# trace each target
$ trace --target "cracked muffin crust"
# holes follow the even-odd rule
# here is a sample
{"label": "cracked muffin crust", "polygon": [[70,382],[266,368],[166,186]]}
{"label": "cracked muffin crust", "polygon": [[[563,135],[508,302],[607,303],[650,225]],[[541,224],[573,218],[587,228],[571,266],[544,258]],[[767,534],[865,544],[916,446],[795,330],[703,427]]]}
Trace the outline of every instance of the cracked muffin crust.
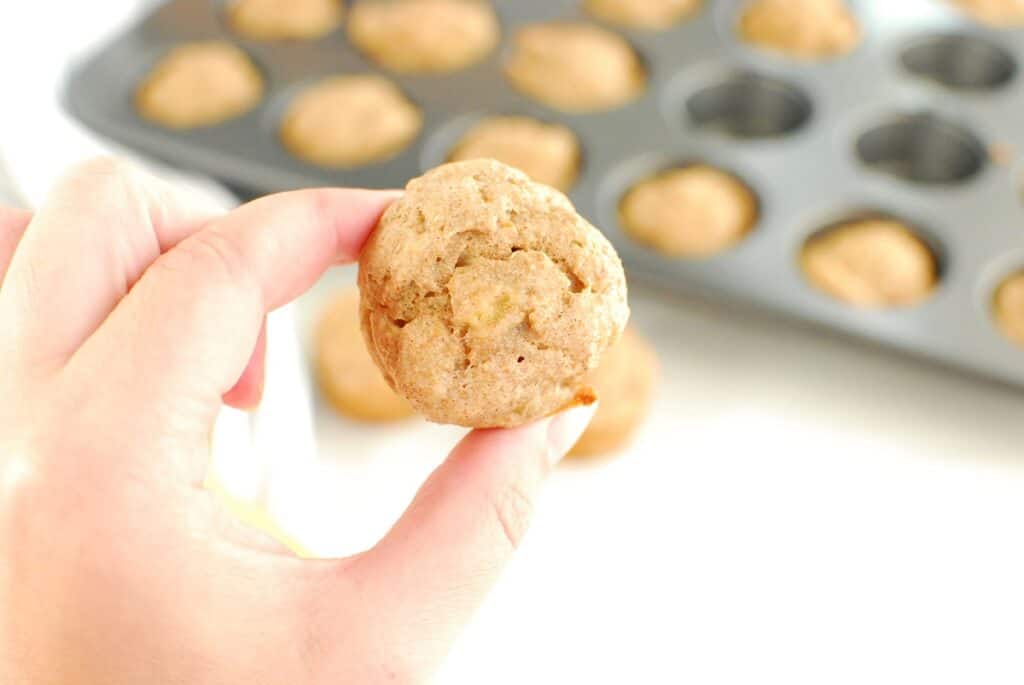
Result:
{"label": "cracked muffin crust", "polygon": [[406,401],[395,393],[384,379],[367,350],[361,331],[359,309],[359,292],[354,286],[343,290],[333,297],[325,308],[315,333],[314,356],[317,380],[323,395],[340,414],[359,420],[381,422],[401,420],[412,415],[413,411]]}
{"label": "cracked muffin crust", "polygon": [[631,325],[625,331],[619,341],[606,351],[598,367],[589,374],[587,381],[594,389],[600,404],[591,423],[570,452],[571,457],[595,457],[618,451],[628,443],[648,414],[657,381],[659,366],[655,349]]}
{"label": "cracked muffin crust", "polygon": [[369,350],[391,385],[431,421],[477,428],[517,426],[550,415],[589,395],[583,379],[625,327],[629,315],[625,277],[617,254],[601,233],[580,217],[564,194],[530,180],[524,173],[490,159],[445,164],[410,182],[404,195],[386,211],[360,259],[361,319]]}
{"label": "cracked muffin crust", "polygon": [[837,299],[856,306],[870,308],[888,308],[913,306],[931,295],[938,283],[938,266],[934,253],[915,233],[902,223],[891,219],[869,219],[847,223],[811,238],[802,250],[801,263],[806,276],[813,286]]}
{"label": "cracked muffin crust", "polygon": [[745,8],[739,22],[739,34],[749,44],[799,59],[814,60],[840,56],[849,53],[860,42],[860,29],[856,19],[847,6],[845,0],[752,0]]}
{"label": "cracked muffin crust", "polygon": [[243,51],[228,42],[210,41],[184,44],[170,51],[137,88],[135,99],[136,108],[142,117],[161,126],[174,129],[190,129],[215,125],[241,115],[255,107],[263,99],[264,83],[260,71]]}
{"label": "cracked muffin crust", "polygon": [[342,21],[344,6],[342,0],[234,0],[227,5],[226,12],[227,23],[234,32],[250,39],[267,41],[288,40],[313,40],[324,36],[334,30]]}
{"label": "cracked muffin crust", "polygon": [[996,293],[994,303],[994,312],[998,325],[1006,337],[1018,345],[1024,346],[1024,271],[1020,271],[1004,281]]}
{"label": "cracked muffin crust", "polygon": [[624,38],[595,25],[576,22],[533,23],[520,29],[514,38],[512,52],[504,67],[506,77],[516,89],[547,106],[567,112],[595,112],[620,107],[640,96],[646,86],[646,72],[636,52]]}
{"label": "cracked muffin crust", "polygon": [[364,54],[383,67],[402,73],[445,73],[465,68],[483,59],[498,43],[500,32],[498,21],[489,3],[484,0],[360,0],[352,6],[348,27],[349,38]]}
{"label": "cracked muffin crust", "polygon": [[665,29],[695,14],[703,5],[704,0],[586,0],[585,7],[590,14],[604,21],[634,28],[649,30]]}
{"label": "cracked muffin crust", "polygon": [[387,160],[402,152],[419,134],[422,124],[422,114],[389,79],[373,74],[331,76],[303,91],[290,106],[283,119],[280,132],[282,143],[295,156],[309,163],[328,168],[346,168]]}
{"label": "cracked muffin crust", "polygon": [[490,158],[519,169],[538,182],[544,183],[564,192],[568,192],[578,176],[581,155],[579,142],[575,134],[563,125],[545,122],[523,116],[494,116],[482,120],[472,127],[458,142],[449,156],[449,161]]}

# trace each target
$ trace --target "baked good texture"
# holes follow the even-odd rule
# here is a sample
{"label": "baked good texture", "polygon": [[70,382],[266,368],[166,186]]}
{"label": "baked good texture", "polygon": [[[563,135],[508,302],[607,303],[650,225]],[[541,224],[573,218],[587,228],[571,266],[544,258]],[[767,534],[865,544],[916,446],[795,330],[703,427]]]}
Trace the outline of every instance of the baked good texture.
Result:
{"label": "baked good texture", "polygon": [[140,85],[135,93],[135,103],[139,115],[152,122],[171,129],[189,129],[215,125],[241,115],[258,105],[264,95],[264,80],[259,70],[242,50],[222,40],[184,44],[170,51],[156,66]]}
{"label": "baked good texture", "polygon": [[354,286],[340,292],[332,298],[324,310],[315,333],[314,357],[317,380],[323,395],[339,413],[358,420],[380,422],[401,420],[414,414],[406,401],[395,393],[387,383],[367,350],[361,330],[359,310],[359,292]]}
{"label": "baked good texture", "polygon": [[585,0],[585,8],[590,14],[602,20],[624,26],[648,30],[656,30],[665,29],[691,16],[703,7],[704,0]]}
{"label": "baked good texture", "polygon": [[1024,0],[952,0],[958,7],[979,21],[997,27],[1019,26],[1024,25]]}
{"label": "baked good texture", "polygon": [[620,222],[624,231],[636,241],[669,256],[696,258],[709,257],[733,247],[749,233],[757,222],[759,213],[757,197],[743,182],[731,174],[703,163],[664,171],[642,181],[627,192],[620,204]]}
{"label": "baked good texture", "polygon": [[526,95],[550,107],[569,112],[591,112],[617,108],[636,98],[643,92],[646,81],[645,70],[637,54],[627,41],[616,34],[591,24],[570,22],[551,22],[527,25],[519,30],[514,37],[512,51],[504,67],[506,76],[512,85]]}
{"label": "baked good texture", "polygon": [[232,0],[226,6],[225,13],[227,22],[232,31],[247,38],[264,41],[293,40],[312,40],[320,38],[335,30],[341,23],[344,12],[343,0]]}
{"label": "baked good texture", "polygon": [[390,384],[431,421],[477,428],[517,426],[547,416],[590,396],[583,379],[625,327],[629,314],[624,273],[618,256],[603,235],[579,216],[565,195],[529,179],[524,173],[492,160],[475,160],[445,164],[410,182],[404,196],[388,208],[361,255],[359,279],[363,330],[371,352]]}
{"label": "baked good texture", "polygon": [[1001,284],[996,293],[994,301],[994,315],[1001,330],[1010,340],[1019,345],[1024,346],[1024,270],[1011,276]]}
{"label": "baked good texture", "polygon": [[739,21],[739,34],[744,41],[760,48],[781,53],[798,59],[815,60],[844,55],[854,49],[860,40],[860,30],[858,22],[843,0],[751,0],[744,8]]}
{"label": "baked good texture", "polygon": [[594,390],[600,404],[592,422],[570,452],[570,457],[595,457],[618,451],[625,447],[649,413],[659,371],[658,359],[654,348],[633,327],[628,327],[618,342],[605,352],[598,367],[588,375],[587,382]]}
{"label": "baked good texture", "polygon": [[910,229],[902,223],[891,219],[868,219],[845,224],[811,238],[801,252],[801,265],[811,285],[835,298],[853,305],[870,308],[906,307],[919,303],[931,295],[938,283],[937,261],[931,249]]}
{"label": "baked good texture", "polygon": [[485,0],[359,0],[351,9],[348,27],[349,39],[368,57],[385,68],[401,73],[437,73],[450,72],[465,68],[481,60],[494,50],[500,36],[500,28],[492,7]]}
{"label": "baked good texture", "polygon": [[576,135],[567,127],[521,116],[496,116],[483,119],[465,133],[450,153],[449,161],[487,158],[494,159],[523,171],[534,180],[567,192],[574,184],[579,172],[580,162],[580,147]]}
{"label": "baked good texture", "polygon": [[418,136],[422,126],[422,114],[389,79],[376,75],[364,74],[329,77],[300,94],[290,106],[283,119],[280,134],[283,144],[296,157],[322,167],[344,168],[384,161],[393,157],[410,145]]}

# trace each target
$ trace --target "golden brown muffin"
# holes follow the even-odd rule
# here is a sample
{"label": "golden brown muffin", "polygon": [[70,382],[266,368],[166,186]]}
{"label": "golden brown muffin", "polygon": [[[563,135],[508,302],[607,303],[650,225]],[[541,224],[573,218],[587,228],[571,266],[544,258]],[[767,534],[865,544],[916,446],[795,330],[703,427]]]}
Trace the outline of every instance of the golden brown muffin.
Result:
{"label": "golden brown muffin", "polygon": [[283,144],[295,156],[313,164],[325,167],[344,168],[384,161],[393,157],[409,146],[419,134],[422,124],[421,111],[406,99],[397,86],[384,77],[366,74],[330,77],[311,87],[297,97],[284,116],[280,134]]}
{"label": "golden brown muffin", "polygon": [[645,90],[646,74],[638,55],[626,41],[617,35],[594,25],[582,23],[553,22],[531,24],[519,30],[514,39],[512,52],[504,67],[506,76],[514,87],[545,105],[568,112],[589,112],[612,109],[621,106],[638,97]]}
{"label": "golden brown muffin", "polygon": [[657,356],[652,346],[632,327],[628,327],[619,341],[605,352],[598,367],[589,374],[586,382],[594,389],[600,404],[592,422],[571,451],[569,456],[584,457],[601,456],[620,450],[631,440],[637,429],[648,415],[657,380],[659,367]]}
{"label": "golden brown muffin", "polygon": [[790,57],[808,60],[816,60],[844,55],[854,49],[860,40],[860,29],[856,19],[842,0],[751,0],[744,9],[739,22],[739,34],[744,41],[760,48],[785,54]]}
{"label": "golden brown muffin", "polygon": [[801,262],[806,276],[813,286],[839,300],[864,308],[887,308],[911,306],[929,297],[936,287],[938,280],[937,260],[931,249],[904,224],[890,219],[870,219],[851,222],[812,237],[802,249]]}
{"label": "golden brown muffin", "polygon": [[592,15],[605,21],[629,27],[650,30],[665,29],[695,14],[703,5],[704,0],[585,0],[585,8]]}
{"label": "golden brown muffin", "polygon": [[367,351],[360,327],[358,290],[351,286],[333,298],[325,309],[315,335],[314,352],[317,379],[323,395],[339,413],[358,420],[383,422],[401,420],[414,414],[411,407],[389,387]]}
{"label": "golden brown muffin", "polygon": [[1024,0],[952,0],[956,5],[979,21],[996,27],[1007,27],[1024,25]]}
{"label": "golden brown muffin", "polygon": [[402,73],[439,73],[457,71],[478,62],[492,52],[500,37],[500,28],[496,17],[488,2],[481,0],[361,0],[352,6],[348,28],[349,38],[364,54],[383,67]]}
{"label": "golden brown muffin", "polygon": [[994,312],[997,323],[1004,334],[1016,344],[1024,346],[1024,270],[1005,280],[997,291],[994,300]]}
{"label": "golden brown muffin", "polygon": [[449,161],[459,161],[471,159],[494,159],[524,172],[537,182],[545,183],[566,193],[573,185],[578,175],[580,163],[580,149],[578,140],[574,133],[565,126],[543,122],[532,118],[520,116],[496,116],[481,120],[460,139],[449,156]]}
{"label": "golden brown muffin", "polygon": [[617,254],[601,233],[579,216],[564,194],[530,180],[524,173],[490,159],[445,164],[410,182],[405,193],[385,213],[361,255],[359,279],[363,330],[371,352],[390,384],[430,421],[480,428],[517,426],[552,414],[589,395],[583,379],[625,327],[629,315],[625,277]]}
{"label": "golden brown muffin", "polygon": [[706,258],[733,247],[751,231],[758,218],[758,202],[753,192],[735,176],[710,166],[698,164],[662,172],[634,186],[624,197],[620,205],[620,222],[625,232],[637,241],[666,255],[693,258]]}
{"label": "golden brown muffin", "polygon": [[323,37],[337,28],[343,19],[344,7],[342,0],[232,0],[226,7],[226,17],[228,25],[235,33],[251,39],[268,41],[287,40],[313,40]]}
{"label": "golden brown muffin", "polygon": [[227,42],[213,41],[184,44],[170,51],[137,88],[135,100],[139,115],[166,128],[189,129],[216,125],[250,111],[262,100],[264,91],[263,77],[258,69],[244,52]]}

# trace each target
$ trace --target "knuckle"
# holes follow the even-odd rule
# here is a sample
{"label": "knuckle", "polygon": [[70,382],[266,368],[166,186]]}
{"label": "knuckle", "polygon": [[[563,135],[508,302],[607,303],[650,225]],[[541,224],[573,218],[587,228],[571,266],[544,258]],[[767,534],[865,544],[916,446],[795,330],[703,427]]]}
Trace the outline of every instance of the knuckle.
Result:
{"label": "knuckle", "polygon": [[516,550],[521,544],[531,522],[535,506],[533,500],[520,486],[513,484],[503,488],[489,498],[490,506],[495,521],[503,537],[509,544],[512,549]]}
{"label": "knuckle", "polygon": [[83,191],[100,191],[114,189],[130,188],[141,178],[142,173],[136,165],[124,159],[108,156],[103,156],[90,159],[73,166],[64,179],[64,185]]}
{"label": "knuckle", "polygon": [[231,283],[246,282],[249,276],[244,257],[236,244],[228,237],[218,232],[207,230],[195,234],[181,243],[165,255],[166,266],[176,272],[182,272],[190,276],[222,282]]}

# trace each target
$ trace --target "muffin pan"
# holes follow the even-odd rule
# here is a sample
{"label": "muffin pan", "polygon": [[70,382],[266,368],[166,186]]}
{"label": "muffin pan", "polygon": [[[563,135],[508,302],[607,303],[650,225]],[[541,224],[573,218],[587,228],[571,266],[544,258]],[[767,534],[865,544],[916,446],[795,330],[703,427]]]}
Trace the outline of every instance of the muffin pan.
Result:
{"label": "muffin pan", "polygon": [[[163,160],[212,175],[250,194],[321,185],[394,187],[444,161],[453,144],[481,115],[518,114],[567,125],[579,136],[583,151],[582,173],[570,194],[577,207],[612,238],[632,276],[675,289],[738,301],[1024,387],[1024,350],[1002,336],[992,318],[992,300],[999,283],[1024,267],[1024,211],[1016,153],[1024,150],[1024,87],[1019,72],[1024,60],[1024,33],[983,27],[941,0],[850,0],[862,29],[862,42],[847,56],[816,62],[793,60],[743,44],[734,31],[743,0],[709,0],[695,17],[665,31],[632,30],[606,25],[632,43],[649,70],[644,96],[616,110],[578,116],[547,108],[519,94],[505,82],[501,67],[513,31],[531,21],[569,19],[590,21],[579,0],[496,0],[504,42],[488,59],[461,72],[436,76],[388,75],[424,113],[424,130],[413,145],[388,162],[347,170],[322,170],[291,157],[279,142],[277,132],[283,110],[300,89],[321,77],[340,73],[381,72],[350,46],[342,29],[314,42],[264,43],[238,38],[225,28],[218,0],[171,0],[73,71],[64,97],[72,114],[99,132]],[[759,197],[760,221],[738,247],[707,260],[670,259],[633,242],[619,229],[618,201],[633,184],[662,168],[696,162],[718,165],[744,180]],[[933,296],[915,308],[863,311],[837,302],[810,287],[798,266],[800,250],[809,237],[844,220],[869,215],[893,216],[915,229],[937,255],[942,280]],[[220,126],[183,132],[164,130],[139,118],[133,104],[134,88],[164,53],[184,41],[228,39],[248,52],[265,74],[268,96],[258,109]]]}

